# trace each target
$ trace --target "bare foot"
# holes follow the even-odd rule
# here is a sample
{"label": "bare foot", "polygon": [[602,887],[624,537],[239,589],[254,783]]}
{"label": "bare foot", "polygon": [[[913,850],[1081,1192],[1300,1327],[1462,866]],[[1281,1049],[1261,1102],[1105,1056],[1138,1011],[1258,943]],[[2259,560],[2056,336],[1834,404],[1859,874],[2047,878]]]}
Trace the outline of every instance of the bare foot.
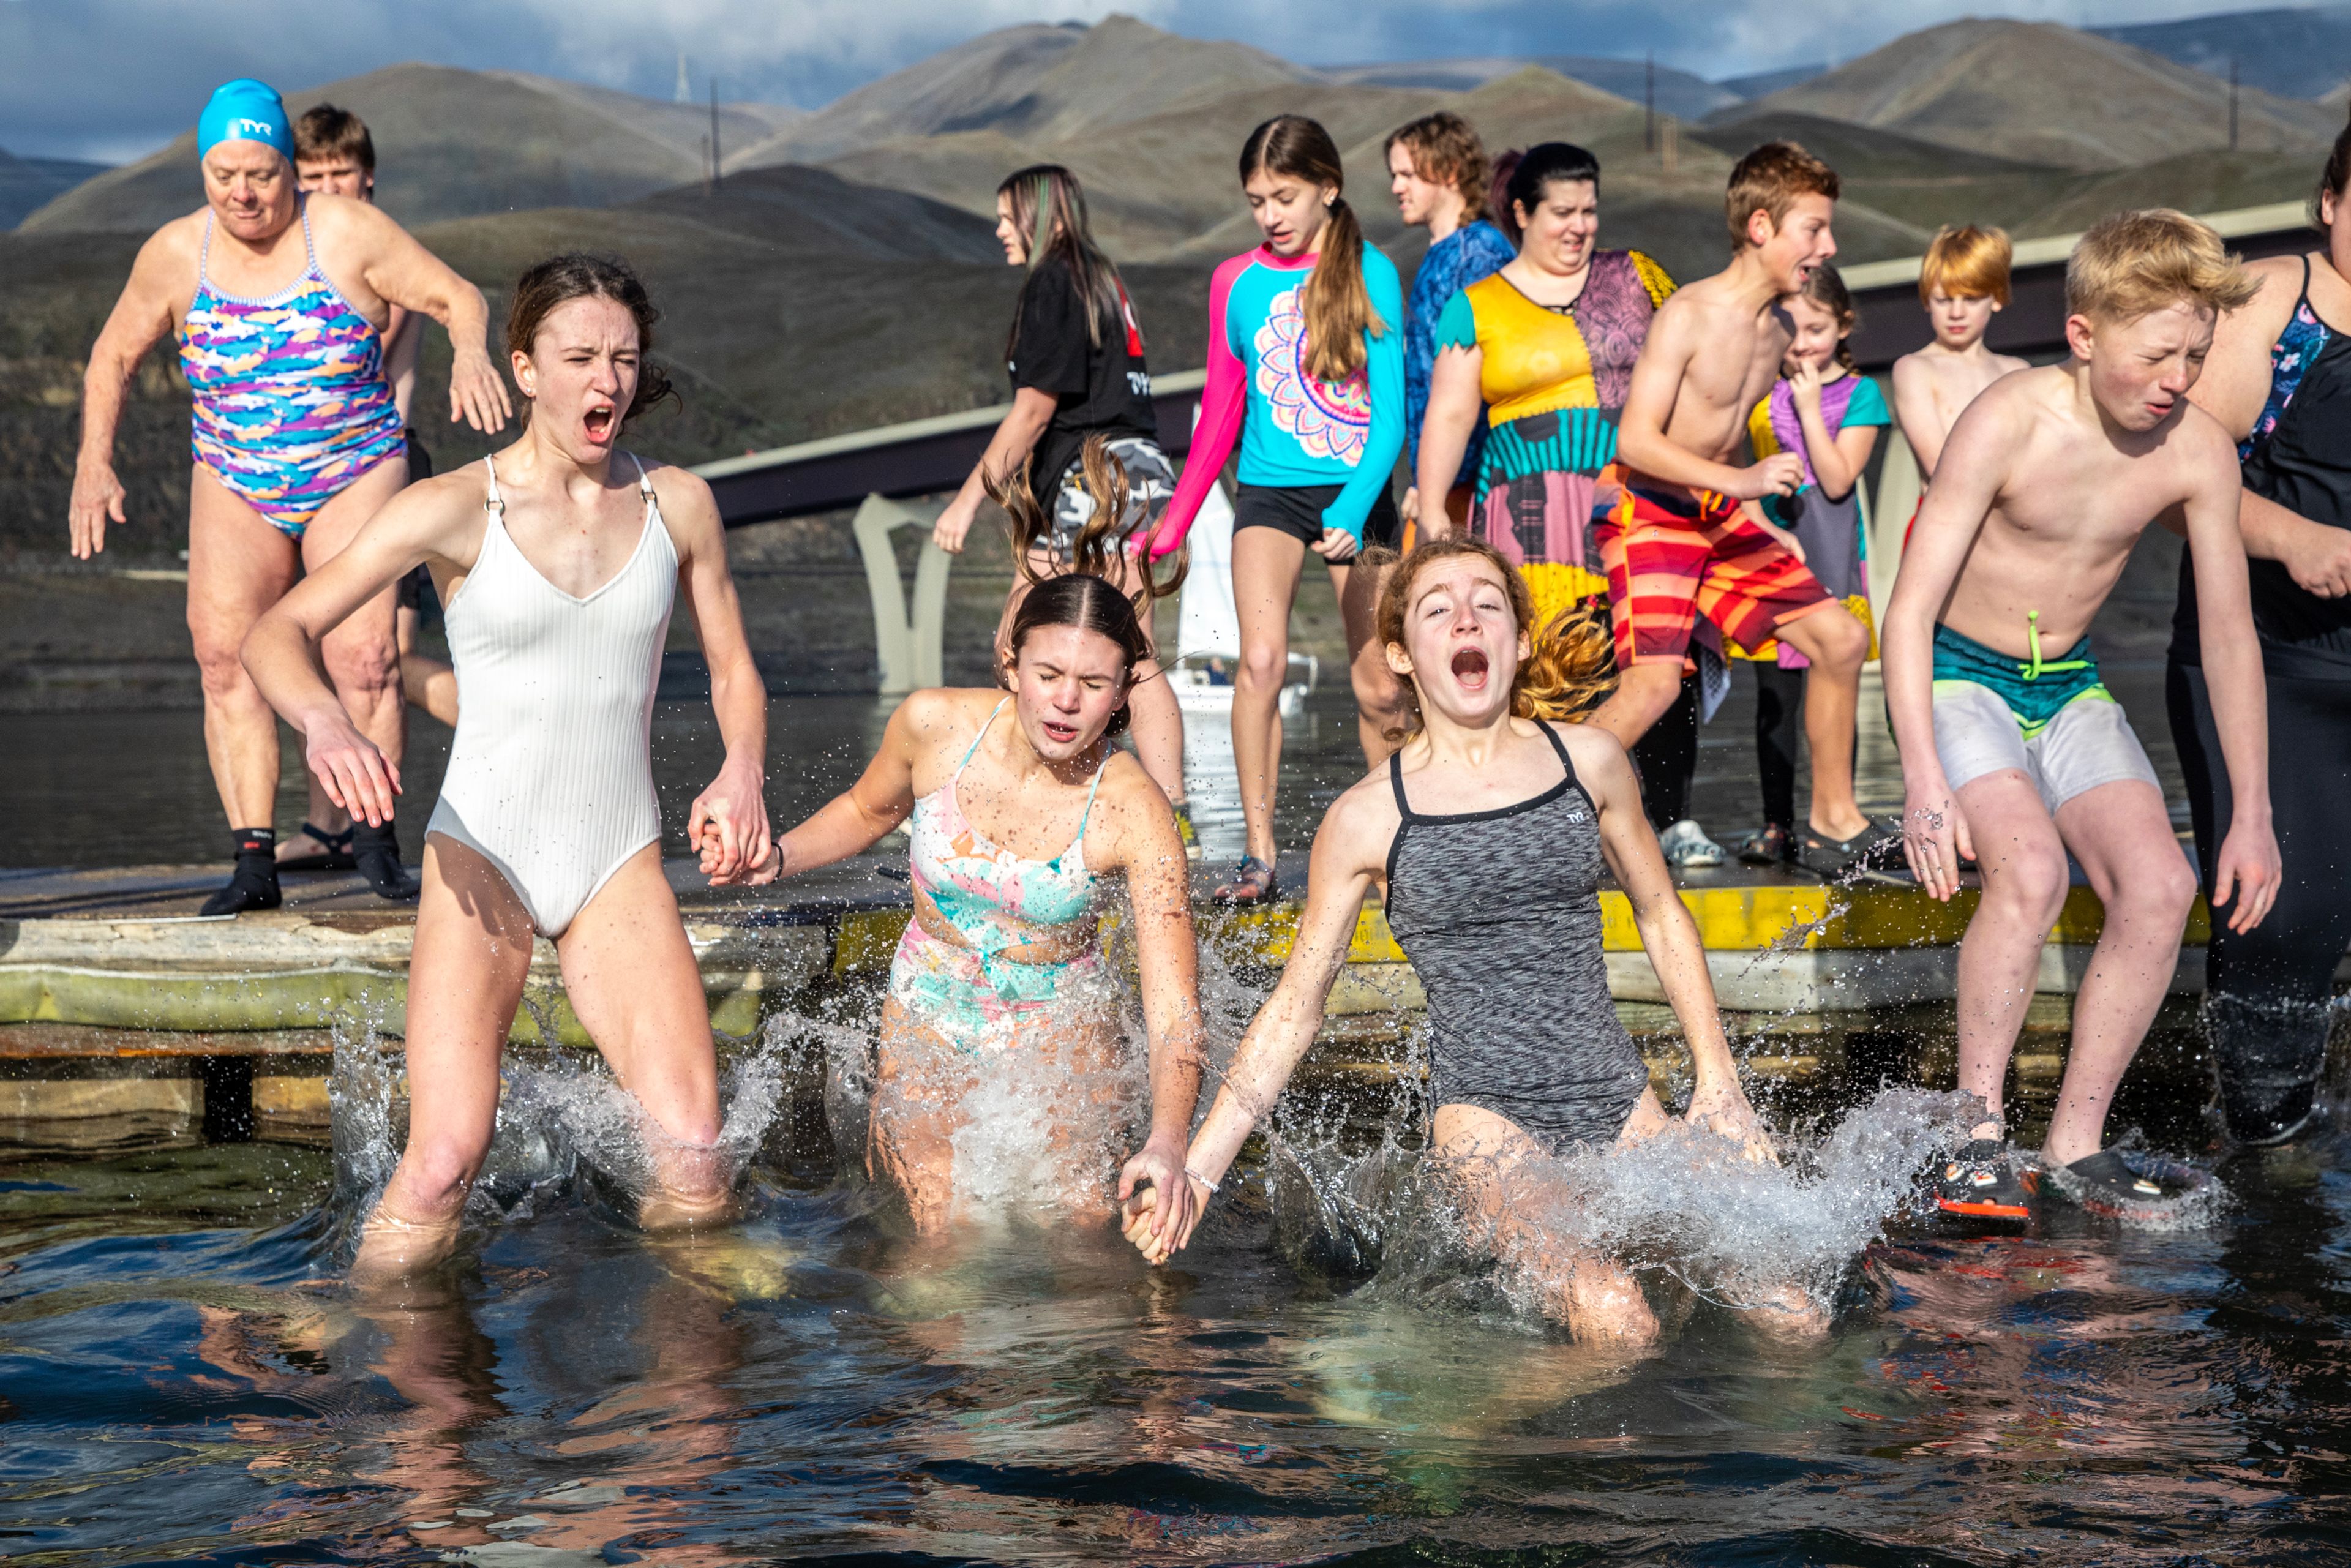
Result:
{"label": "bare foot", "polygon": [[413,1221],[391,1215],[381,1202],[363,1227],[359,1249],[350,1271],[351,1283],[364,1291],[403,1281],[444,1263],[454,1250],[460,1232],[460,1218],[455,1215],[444,1220]]}
{"label": "bare foot", "polygon": [[1564,1277],[1542,1282],[1541,1300],[1546,1315],[1565,1325],[1577,1341],[1637,1346],[1653,1343],[1661,1333],[1654,1312],[1632,1274],[1617,1265],[1583,1256],[1570,1263]]}
{"label": "bare foot", "polygon": [[697,1193],[665,1187],[649,1193],[641,1204],[637,1218],[643,1229],[656,1233],[716,1227],[733,1220],[739,1211],[733,1192],[723,1188]]}
{"label": "bare foot", "polygon": [[1766,1337],[1784,1344],[1813,1343],[1827,1336],[1832,1324],[1832,1315],[1798,1285],[1785,1281],[1740,1293],[1749,1298],[1743,1315],[1748,1322]]}

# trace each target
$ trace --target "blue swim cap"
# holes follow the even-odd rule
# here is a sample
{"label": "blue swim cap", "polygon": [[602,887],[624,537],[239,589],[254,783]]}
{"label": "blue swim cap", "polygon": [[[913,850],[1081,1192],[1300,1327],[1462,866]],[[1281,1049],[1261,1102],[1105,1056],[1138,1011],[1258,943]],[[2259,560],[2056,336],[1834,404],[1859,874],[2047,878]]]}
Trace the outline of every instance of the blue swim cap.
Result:
{"label": "blue swim cap", "polygon": [[244,140],[266,143],[280,152],[291,163],[295,152],[290,124],[279,94],[266,84],[252,78],[236,78],[216,89],[201,114],[198,128],[198,150],[200,159],[222,141]]}

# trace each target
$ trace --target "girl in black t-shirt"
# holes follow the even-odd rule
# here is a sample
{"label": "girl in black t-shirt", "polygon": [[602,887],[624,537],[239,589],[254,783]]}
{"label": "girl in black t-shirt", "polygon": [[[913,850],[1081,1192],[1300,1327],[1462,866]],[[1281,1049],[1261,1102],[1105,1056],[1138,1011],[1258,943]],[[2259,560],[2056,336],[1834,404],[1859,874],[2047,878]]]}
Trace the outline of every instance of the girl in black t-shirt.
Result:
{"label": "girl in black t-shirt", "polygon": [[[959,553],[991,486],[1003,486],[1026,468],[1029,491],[1044,504],[1038,519],[1014,540],[1016,580],[999,624],[998,641],[1033,583],[1078,569],[1111,579],[1147,609],[1140,541],[1156,523],[1175,488],[1175,470],[1159,446],[1141,329],[1116,268],[1090,236],[1083,194],[1076,177],[1060,165],[1040,164],[1014,172],[998,189],[998,233],[1009,265],[1027,269],[1006,350],[1014,402],[976,467],[935,526],[934,539],[942,549]],[[1141,666],[1131,703],[1137,758],[1174,805],[1188,850],[1197,855],[1184,800],[1182,718],[1173,693],[1155,661]],[[1102,460],[1116,469],[1109,486],[1085,483],[1083,465],[1093,437]],[[1095,493],[1124,495],[1120,518],[1095,524]]]}

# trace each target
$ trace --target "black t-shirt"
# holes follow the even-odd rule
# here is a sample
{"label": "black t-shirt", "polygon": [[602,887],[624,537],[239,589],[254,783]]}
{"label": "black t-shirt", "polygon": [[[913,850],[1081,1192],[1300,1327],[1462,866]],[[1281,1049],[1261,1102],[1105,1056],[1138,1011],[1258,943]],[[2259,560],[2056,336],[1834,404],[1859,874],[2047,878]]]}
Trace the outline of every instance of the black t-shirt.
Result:
{"label": "black t-shirt", "polygon": [[1098,344],[1089,340],[1086,304],[1067,266],[1056,257],[1042,261],[1026,281],[1009,371],[1014,389],[1029,388],[1055,394],[1059,406],[1034,450],[1031,483],[1040,495],[1080,454],[1091,434],[1156,436],[1156,426],[1141,335],[1123,287],[1118,288],[1119,319],[1101,321]]}

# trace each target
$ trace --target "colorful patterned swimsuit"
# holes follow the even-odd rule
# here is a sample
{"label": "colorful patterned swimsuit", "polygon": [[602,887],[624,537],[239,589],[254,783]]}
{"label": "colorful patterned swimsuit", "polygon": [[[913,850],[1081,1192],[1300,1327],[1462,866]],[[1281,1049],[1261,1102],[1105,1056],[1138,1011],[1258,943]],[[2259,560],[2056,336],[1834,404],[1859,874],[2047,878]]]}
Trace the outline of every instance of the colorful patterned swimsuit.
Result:
{"label": "colorful patterned swimsuit", "polygon": [[892,961],[889,994],[919,1020],[967,1054],[1011,1043],[1020,1023],[1068,999],[1071,982],[1097,975],[1103,961],[1089,927],[1085,950],[1071,958],[1038,963],[1011,960],[999,956],[1016,948],[1064,942],[1092,913],[1097,879],[1084,865],[1083,837],[1102,774],[1097,769],[1075,839],[1050,861],[1026,860],[989,842],[964,817],[957,796],[958,781],[1007,700],[997,705],[946,784],[916,802],[910,826],[912,883],[964,940],[954,944],[928,933],[918,919],[910,922]]}
{"label": "colorful patterned swimsuit", "polygon": [[297,539],[326,503],[378,463],[405,451],[403,426],[384,373],[381,335],[324,276],[315,255],[305,201],[300,214],[308,265],[290,287],[266,299],[242,299],[212,287],[207,270],[213,219],[208,214],[196,290],[179,333],[183,368],[193,396],[193,459],[280,531]]}

